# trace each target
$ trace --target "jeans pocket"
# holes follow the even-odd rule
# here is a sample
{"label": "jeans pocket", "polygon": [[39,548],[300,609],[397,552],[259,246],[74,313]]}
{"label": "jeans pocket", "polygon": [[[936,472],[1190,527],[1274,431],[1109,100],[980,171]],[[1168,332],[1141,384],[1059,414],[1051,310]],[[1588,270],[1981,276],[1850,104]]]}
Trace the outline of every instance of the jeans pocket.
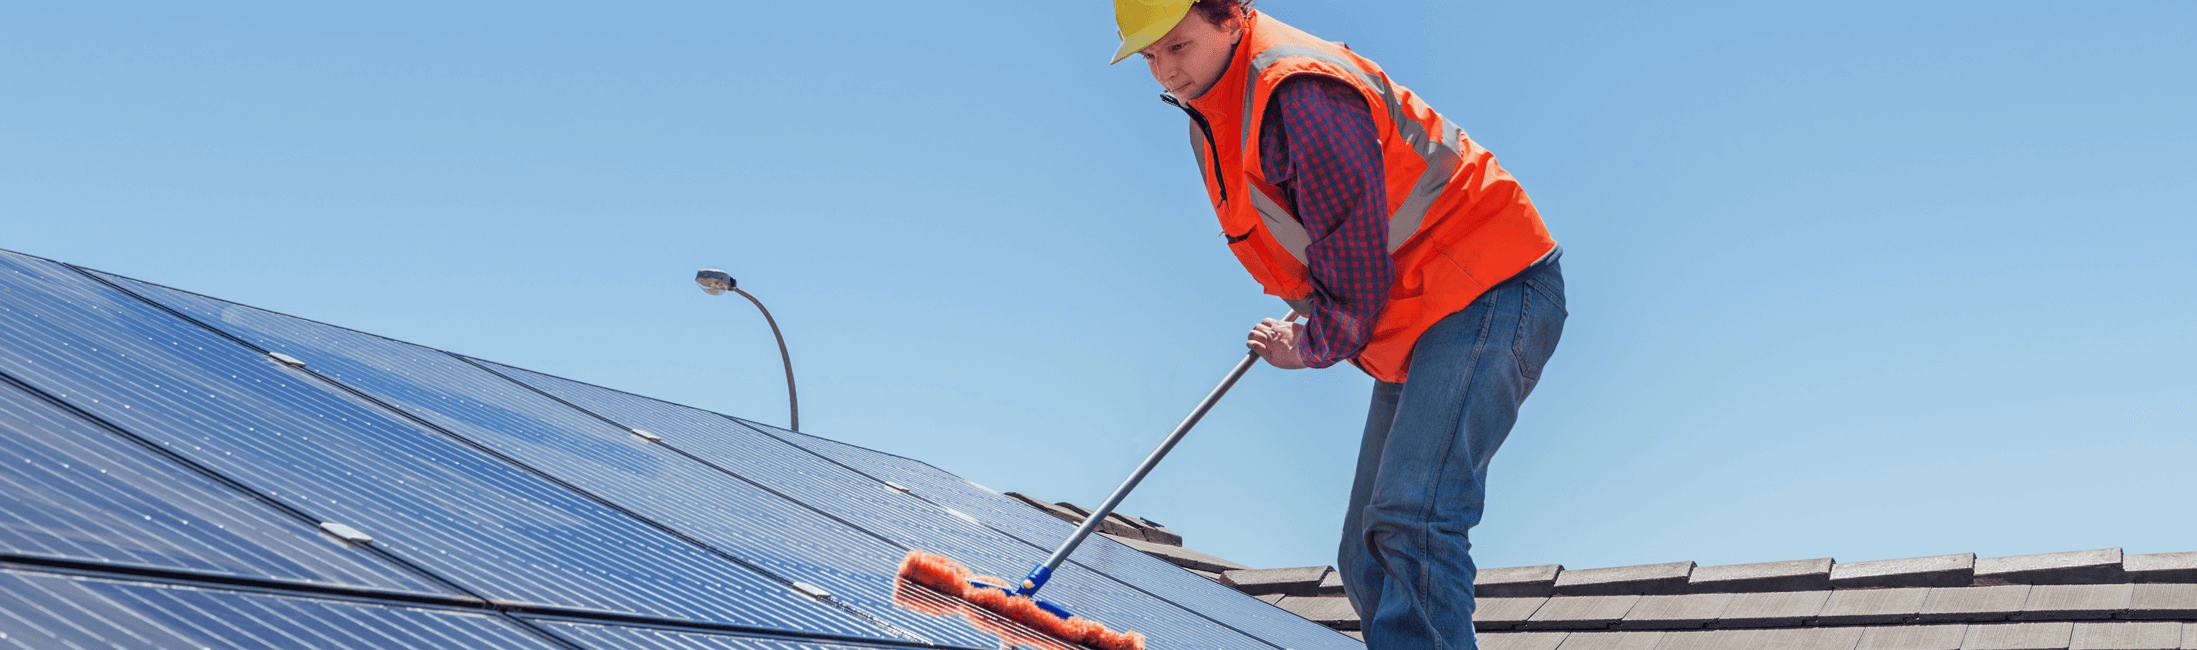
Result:
{"label": "jeans pocket", "polygon": [[1552,268],[1549,272],[1543,273],[1527,279],[1524,283],[1532,292],[1539,293],[1542,297],[1553,304],[1558,313],[1568,316],[1563,280],[1560,271]]}
{"label": "jeans pocket", "polygon": [[1520,315],[1517,330],[1513,338],[1513,352],[1521,374],[1527,381],[1526,392],[1530,392],[1558,344],[1568,312],[1562,299],[1561,283],[1551,286],[1540,282],[1541,278],[1533,278],[1525,282],[1522,291]]}

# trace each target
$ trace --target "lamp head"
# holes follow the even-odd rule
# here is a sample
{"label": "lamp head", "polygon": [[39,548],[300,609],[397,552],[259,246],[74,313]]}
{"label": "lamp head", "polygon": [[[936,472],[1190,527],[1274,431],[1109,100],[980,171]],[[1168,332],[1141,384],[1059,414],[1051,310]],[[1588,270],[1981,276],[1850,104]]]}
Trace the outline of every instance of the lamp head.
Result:
{"label": "lamp head", "polygon": [[724,271],[713,269],[703,269],[697,272],[695,280],[705,292],[711,295],[719,295],[737,286],[736,280]]}

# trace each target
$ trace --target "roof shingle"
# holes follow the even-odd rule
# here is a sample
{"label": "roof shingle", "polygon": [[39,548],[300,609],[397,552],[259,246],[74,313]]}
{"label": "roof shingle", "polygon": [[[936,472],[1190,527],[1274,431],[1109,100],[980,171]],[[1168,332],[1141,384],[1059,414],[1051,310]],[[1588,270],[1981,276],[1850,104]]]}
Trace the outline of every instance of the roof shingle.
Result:
{"label": "roof shingle", "polygon": [[2011,623],[1972,625],[1962,646],[1964,650],[2065,650],[2069,648],[2074,624],[2069,622],[2053,622],[2049,623]]}
{"label": "roof shingle", "polygon": [[1816,623],[1830,625],[1877,625],[1909,622],[1922,610],[1929,589],[1908,588],[1904,589],[1866,589],[1834,591],[1816,617]]}
{"label": "roof shingle", "polygon": [[2173,650],[2181,646],[2182,624],[2169,622],[2087,622],[2074,624],[2070,646],[2071,650]]}
{"label": "roof shingle", "polygon": [[1682,562],[1607,568],[1562,571],[1557,575],[1553,588],[1554,594],[1562,596],[1633,595],[1665,595],[1685,593],[1695,562]]}
{"label": "roof shingle", "polygon": [[1717,593],[1828,590],[1832,588],[1830,574],[1834,562],[1832,558],[1704,567],[1695,568],[1690,574],[1690,591],[1694,593]]}
{"label": "roof shingle", "polygon": [[2005,620],[2018,613],[2026,601],[2030,587],[2025,585],[1931,589],[1918,619],[1921,622],[1984,622]]}
{"label": "roof shingle", "polygon": [[2124,569],[2134,583],[2197,583],[2197,552],[2142,554],[2124,555],[2123,560]]}
{"label": "roof shingle", "polygon": [[1359,617],[1346,598],[1339,597],[1308,597],[1286,596],[1276,605],[1309,620],[1340,629],[1359,630]]}
{"label": "roof shingle", "polygon": [[1617,626],[1624,629],[1684,629],[1705,627],[1722,614],[1735,595],[1732,594],[1707,593],[1702,594],[1646,596],[1628,612]]}
{"label": "roof shingle", "polygon": [[2133,590],[2131,606],[2127,617],[2134,619],[2197,619],[2197,584],[2137,584]]}
{"label": "roof shingle", "polygon": [[1638,632],[1575,632],[1565,638],[1558,650],[1653,650],[1668,633],[1660,631],[1640,631]]}
{"label": "roof shingle", "polygon": [[1604,629],[1621,620],[1642,597],[1627,595],[1623,596],[1580,596],[1551,598],[1538,609],[1521,629],[1550,630]]}
{"label": "roof shingle", "polygon": [[2074,620],[2111,618],[2130,609],[2135,585],[2126,583],[2095,585],[2049,585],[2033,587],[2020,615],[2015,618],[2022,620]]}
{"label": "roof shingle", "polygon": [[1563,566],[1553,564],[1533,566],[1486,569],[1478,570],[1474,582],[1476,596],[1495,597],[1527,597],[1552,595],[1557,576],[1563,571]]}
{"label": "roof shingle", "polygon": [[1227,582],[1244,593],[1256,595],[1278,593],[1293,596],[1318,596],[1321,582],[1333,570],[1324,566],[1276,569],[1243,569],[1226,571],[1223,575]]}
{"label": "roof shingle", "polygon": [[1568,634],[1564,632],[1527,632],[1495,635],[1481,635],[1478,639],[1479,647],[1485,650],[1557,650]]}
{"label": "roof shingle", "polygon": [[1508,630],[1519,626],[1526,622],[1549,599],[1545,598],[1476,598],[1473,619],[1477,630]]}
{"label": "roof shingle", "polygon": [[2096,584],[2128,582],[2122,565],[2123,557],[2120,547],[2095,550],[1979,559],[1976,563],[1974,580],[1977,585],[2023,584],[2041,585]]}
{"label": "roof shingle", "polygon": [[1959,554],[1834,564],[1830,576],[1833,586],[1840,589],[1918,587],[1954,587],[1969,586],[1973,579],[1975,556],[1972,552]]}
{"label": "roof shingle", "polygon": [[1805,592],[1771,592],[1738,594],[1715,623],[1716,627],[1776,627],[1797,626],[1815,616],[1822,608],[1831,592],[1827,591]]}
{"label": "roof shingle", "polygon": [[1876,627],[1866,627],[1855,650],[1960,650],[1965,639],[1968,625],[1931,625]]}

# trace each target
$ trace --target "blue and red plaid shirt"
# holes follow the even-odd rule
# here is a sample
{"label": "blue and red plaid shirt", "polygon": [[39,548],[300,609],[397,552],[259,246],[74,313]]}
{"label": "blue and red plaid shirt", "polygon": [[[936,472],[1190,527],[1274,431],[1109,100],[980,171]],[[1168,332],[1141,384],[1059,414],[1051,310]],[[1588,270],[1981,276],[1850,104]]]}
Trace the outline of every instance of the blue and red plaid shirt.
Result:
{"label": "blue and red plaid shirt", "polygon": [[1312,240],[1306,255],[1315,290],[1310,297],[1313,308],[1300,349],[1308,366],[1322,369],[1359,354],[1371,337],[1373,326],[1385,307],[1395,268],[1386,248],[1387,220],[1385,181],[1378,136],[1366,99],[1345,82],[1302,74],[1282,82],[1275,90],[1260,130],[1261,168],[1268,182],[1280,188],[1284,206],[1303,223]]}

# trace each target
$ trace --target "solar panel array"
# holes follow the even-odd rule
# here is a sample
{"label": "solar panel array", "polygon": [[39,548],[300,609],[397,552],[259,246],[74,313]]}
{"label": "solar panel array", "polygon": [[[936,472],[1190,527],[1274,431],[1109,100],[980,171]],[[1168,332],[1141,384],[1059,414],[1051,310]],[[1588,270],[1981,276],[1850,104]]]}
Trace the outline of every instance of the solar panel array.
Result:
{"label": "solar panel array", "polygon": [[[898,561],[912,547],[945,554],[984,574],[1018,577],[1072,530],[1066,523],[917,460],[0,250],[0,647],[347,648],[407,647],[791,650],[858,647],[1071,648],[894,577]],[[1046,590],[1047,598],[1111,627],[1146,633],[1151,649],[1362,650],[1361,643],[1112,541],[1094,538],[1075,553]]]}

